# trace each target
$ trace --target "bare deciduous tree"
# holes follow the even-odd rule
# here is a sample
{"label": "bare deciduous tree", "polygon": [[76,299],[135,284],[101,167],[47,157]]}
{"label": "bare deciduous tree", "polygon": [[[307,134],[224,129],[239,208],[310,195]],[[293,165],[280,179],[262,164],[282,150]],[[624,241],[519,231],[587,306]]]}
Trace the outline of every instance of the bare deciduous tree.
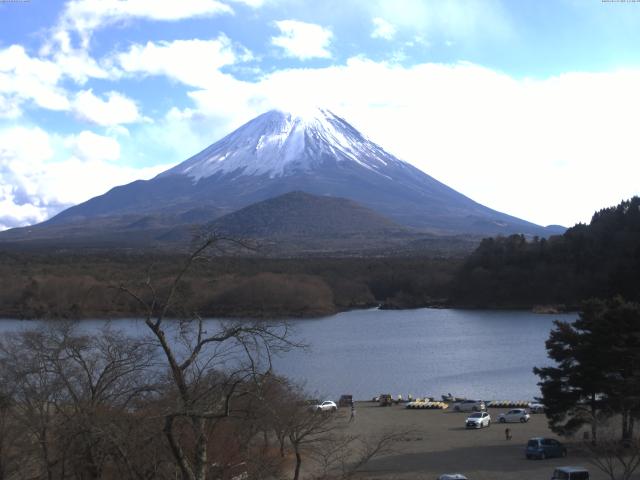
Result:
{"label": "bare deciduous tree", "polygon": [[[235,408],[236,400],[256,391],[248,385],[255,384],[264,373],[271,371],[271,358],[274,352],[286,350],[294,346],[288,339],[287,325],[252,322],[204,322],[197,312],[183,312],[178,295],[184,277],[196,262],[205,259],[208,250],[219,248],[230,239],[214,235],[207,238],[188,258],[169,286],[163,291],[154,286],[150,275],[138,290],[121,284],[119,290],[135,300],[142,310],[145,323],[159,344],[169,371],[174,403],[165,413],[163,431],[183,480],[205,480],[210,466],[210,434],[220,421],[240,413]],[[169,321],[170,315],[179,316],[181,320]],[[239,243],[231,240],[235,246]]]}
{"label": "bare deciduous tree", "polygon": [[318,473],[313,477],[318,480],[339,479],[344,480],[352,478],[362,472],[367,464],[376,457],[390,454],[396,451],[397,443],[413,432],[406,430],[391,430],[374,436],[368,437],[340,434],[330,437],[316,447],[310,454],[318,466]]}
{"label": "bare deciduous tree", "polygon": [[4,480],[8,478],[12,478],[14,474],[19,468],[20,455],[19,454],[19,449],[24,440],[24,433],[14,420],[12,412],[13,408],[13,400],[10,392],[0,392],[0,480]]}
{"label": "bare deciduous tree", "polygon": [[333,414],[329,412],[318,412],[310,411],[307,405],[297,405],[288,413],[289,423],[287,429],[287,436],[295,454],[295,467],[293,479],[299,480],[303,456],[303,452],[330,440],[337,427]]}
{"label": "bare deciduous tree", "polygon": [[[31,468],[36,478],[64,478],[69,472],[83,478],[102,478],[106,465],[127,464],[128,457],[121,448],[118,432],[130,411],[134,401],[147,394],[155,387],[149,383],[153,352],[153,346],[126,336],[107,327],[92,336],[79,334],[75,324],[57,323],[35,330],[13,334],[0,343],[0,369],[3,387],[11,389],[13,419],[38,441],[27,445],[39,448],[40,468],[32,462],[25,462],[21,468]],[[128,478],[138,478],[133,471],[128,471]]]}
{"label": "bare deciduous tree", "polygon": [[622,440],[620,437],[620,428],[614,425],[617,419],[614,415],[609,417],[600,419],[598,427],[599,435],[596,442],[584,441],[583,446],[588,454],[590,462],[596,467],[604,473],[612,480],[629,480],[637,469],[640,467],[640,438],[637,434],[630,438]]}

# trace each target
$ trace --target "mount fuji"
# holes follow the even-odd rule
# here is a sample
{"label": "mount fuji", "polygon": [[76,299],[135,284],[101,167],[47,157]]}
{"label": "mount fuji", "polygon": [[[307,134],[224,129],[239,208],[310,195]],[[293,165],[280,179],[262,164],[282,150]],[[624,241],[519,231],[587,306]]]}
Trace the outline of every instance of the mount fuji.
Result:
{"label": "mount fuji", "polygon": [[28,227],[28,231],[48,230],[52,232],[83,231],[82,225],[99,224],[107,228],[139,227],[159,229],[197,223],[206,224],[220,217],[255,203],[296,191],[318,196],[349,199],[403,227],[439,235],[487,235],[520,233],[544,236],[564,231],[561,227],[543,227],[488,208],[459,193],[406,162],[395,157],[365,137],[345,120],[326,109],[317,109],[301,114],[273,110],[260,115],[192,157],[148,181],[138,181],[114,188],[108,192],[64,211],[35,228]]}

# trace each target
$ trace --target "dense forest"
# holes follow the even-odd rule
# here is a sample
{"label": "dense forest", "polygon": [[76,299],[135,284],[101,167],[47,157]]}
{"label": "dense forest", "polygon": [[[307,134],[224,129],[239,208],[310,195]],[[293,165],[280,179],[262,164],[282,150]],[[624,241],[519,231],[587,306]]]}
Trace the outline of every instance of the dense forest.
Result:
{"label": "dense forest", "polygon": [[[318,316],[356,308],[366,308],[381,305],[406,308],[442,303],[448,295],[448,287],[462,260],[457,258],[401,257],[357,258],[300,258],[286,259],[222,256],[212,255],[197,262],[181,282],[179,293],[185,308],[205,316],[264,317]],[[123,297],[118,290],[119,285],[137,286],[151,279],[157,289],[162,290],[184,265],[186,256],[161,254],[70,254],[0,253],[0,316],[12,318],[54,318],[121,317],[141,314],[138,307],[131,299]]]}
{"label": "dense forest", "polygon": [[629,300],[640,300],[640,197],[635,197],[614,207],[603,209],[594,214],[589,225],[578,224],[561,236],[528,240],[522,235],[484,239],[476,250],[466,261],[456,276],[451,293],[454,304],[481,307],[497,306],[506,307],[530,307],[534,305],[565,305],[568,309],[579,305],[582,300],[594,297],[607,298],[620,295]]}
{"label": "dense forest", "polygon": [[[379,306],[386,308],[414,308],[428,306],[487,308],[531,308],[536,306],[575,309],[583,300],[594,297],[607,298],[619,295],[629,300],[640,301],[640,198],[636,197],[595,213],[589,225],[578,224],[561,236],[527,238],[521,235],[483,239],[475,251],[466,257],[455,255],[372,256],[272,258],[253,253],[249,256],[218,249],[195,264],[181,283],[179,293],[186,308],[205,316],[250,317],[300,317],[325,315],[349,309]],[[186,255],[148,252],[46,253],[13,251],[0,253],[0,316],[15,318],[57,318],[120,317],[140,314],[135,303],[119,294],[118,287],[139,285],[150,279],[162,290],[183,266]]]}

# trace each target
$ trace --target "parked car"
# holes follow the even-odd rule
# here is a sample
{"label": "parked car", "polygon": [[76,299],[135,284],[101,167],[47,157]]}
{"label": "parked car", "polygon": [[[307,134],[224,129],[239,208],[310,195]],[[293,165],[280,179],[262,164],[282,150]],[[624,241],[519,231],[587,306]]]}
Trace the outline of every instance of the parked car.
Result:
{"label": "parked car", "polygon": [[534,402],[533,402],[529,404],[529,412],[532,414],[544,413],[545,408],[543,404]]}
{"label": "parked car", "polygon": [[459,402],[454,403],[453,406],[454,411],[464,412],[467,411],[483,411],[487,409],[484,402],[480,400],[464,400]]}
{"label": "parked car", "polygon": [[379,405],[382,406],[389,406],[393,405],[393,400],[391,395],[389,394],[381,394],[379,397]]}
{"label": "parked car", "polygon": [[489,413],[485,412],[477,412],[470,415],[466,420],[466,428],[481,428],[490,426],[491,420]]}
{"label": "parked car", "polygon": [[452,473],[448,474],[443,474],[439,476],[437,480],[468,480],[467,477],[462,474],[458,473]]}
{"label": "parked car", "polygon": [[353,399],[352,395],[344,394],[342,394],[338,402],[338,406],[341,407],[346,407],[351,406],[352,402],[353,404]]}
{"label": "parked car", "polygon": [[553,475],[551,480],[589,480],[589,474],[588,470],[582,467],[567,466],[565,467],[559,467],[554,470]]}
{"label": "parked car", "polygon": [[499,423],[507,423],[516,422],[525,423],[529,421],[530,417],[529,413],[524,409],[512,409],[505,413],[501,413],[498,418]]}
{"label": "parked car", "polygon": [[542,459],[554,457],[565,457],[567,454],[567,449],[562,443],[552,438],[538,437],[534,437],[528,440],[525,452],[526,458],[531,459],[535,458]]}
{"label": "parked car", "polygon": [[327,401],[324,401],[320,404],[314,406],[313,409],[318,412],[333,412],[337,411],[337,406],[335,402],[329,400],[325,400]]}

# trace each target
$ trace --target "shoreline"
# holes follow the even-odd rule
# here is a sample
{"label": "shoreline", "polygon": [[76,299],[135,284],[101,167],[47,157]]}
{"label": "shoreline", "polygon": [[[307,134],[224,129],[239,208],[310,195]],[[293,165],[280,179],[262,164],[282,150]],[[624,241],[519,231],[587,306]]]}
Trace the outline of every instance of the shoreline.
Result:
{"label": "shoreline", "polygon": [[[384,304],[376,303],[368,306],[363,305],[356,308],[339,309],[329,312],[310,313],[306,312],[272,312],[259,316],[253,316],[240,312],[230,315],[218,315],[214,313],[199,312],[202,318],[209,319],[259,321],[320,319],[337,315],[343,313],[372,310],[395,311],[409,311],[426,309],[443,310],[463,310],[487,312],[491,311],[504,312],[512,311],[517,312],[526,312],[541,315],[570,314],[579,312],[579,306],[567,306],[535,305],[531,307],[503,306],[479,306],[444,304],[434,304],[404,308],[398,307],[391,307]],[[0,312],[0,321],[7,320],[34,321],[59,321],[108,320],[140,319],[144,317],[134,312],[105,315],[100,314],[81,316],[21,316],[18,310]],[[175,320],[184,319],[184,317],[167,317],[166,320]]]}

